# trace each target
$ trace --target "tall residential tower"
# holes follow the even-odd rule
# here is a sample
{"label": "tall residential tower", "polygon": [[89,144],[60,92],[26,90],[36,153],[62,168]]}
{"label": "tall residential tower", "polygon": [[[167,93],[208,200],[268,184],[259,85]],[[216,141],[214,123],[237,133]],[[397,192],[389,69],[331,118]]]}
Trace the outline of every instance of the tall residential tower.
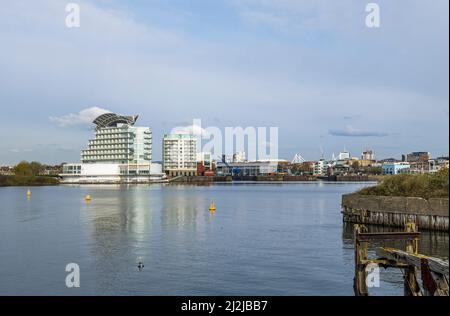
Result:
{"label": "tall residential tower", "polygon": [[165,134],[163,140],[163,171],[168,175],[172,177],[181,176],[193,176],[197,175],[197,140],[195,136],[188,134]]}

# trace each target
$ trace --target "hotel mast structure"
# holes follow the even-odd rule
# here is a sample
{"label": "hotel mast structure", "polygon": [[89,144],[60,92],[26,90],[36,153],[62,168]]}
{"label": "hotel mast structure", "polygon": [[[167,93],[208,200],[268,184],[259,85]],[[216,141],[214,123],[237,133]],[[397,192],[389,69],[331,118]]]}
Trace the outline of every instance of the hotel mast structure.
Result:
{"label": "hotel mast structure", "polygon": [[63,174],[60,175],[65,183],[119,183],[150,182],[164,179],[160,164],[152,164],[152,133],[149,127],[138,127],[134,126],[139,116],[123,116],[112,113],[106,113],[96,118],[93,122],[96,126],[95,137],[89,141],[87,149],[83,150],[81,154],[81,164],[67,164],[63,166]]}

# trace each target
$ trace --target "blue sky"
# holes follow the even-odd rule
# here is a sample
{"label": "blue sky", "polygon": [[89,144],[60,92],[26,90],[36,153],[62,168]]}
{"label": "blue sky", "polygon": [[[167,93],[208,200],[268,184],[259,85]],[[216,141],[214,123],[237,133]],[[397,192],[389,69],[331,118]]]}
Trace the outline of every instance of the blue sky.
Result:
{"label": "blue sky", "polygon": [[81,27],[68,29],[65,24],[67,1],[51,0],[25,1],[0,0],[0,106],[2,122],[0,126],[0,164],[12,164],[24,159],[54,163],[79,160],[80,151],[92,135],[93,129],[89,121],[99,108],[124,114],[140,114],[139,125],[150,126],[154,134],[154,160],[160,160],[160,137],[176,126],[188,124],[195,118],[202,119],[203,127],[212,126],[279,126],[279,156],[290,160],[298,151],[307,159],[319,159],[322,147],[327,157],[346,148],[356,156],[366,147],[374,149],[379,158],[395,156],[411,151],[431,151],[434,156],[448,154],[449,110],[448,0],[376,1],[381,9],[381,28],[372,30],[365,26],[365,7],[369,0],[219,0],[75,1],[81,8]]}

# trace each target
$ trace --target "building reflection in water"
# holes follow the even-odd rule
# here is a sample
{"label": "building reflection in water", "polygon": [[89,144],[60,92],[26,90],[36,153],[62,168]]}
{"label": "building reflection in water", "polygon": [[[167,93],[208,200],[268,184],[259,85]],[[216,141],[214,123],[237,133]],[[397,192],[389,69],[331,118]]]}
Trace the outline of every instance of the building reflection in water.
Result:
{"label": "building reflection in water", "polygon": [[92,268],[95,273],[104,276],[95,278],[101,283],[96,285],[100,291],[126,291],[126,285],[143,280],[139,279],[138,258],[142,258],[145,265],[142,273],[154,271],[162,266],[169,270],[171,264],[179,265],[183,263],[173,260],[164,260],[163,256],[169,259],[178,255],[189,255],[203,251],[202,246],[207,240],[208,230],[213,224],[212,218],[208,209],[211,197],[207,195],[193,194],[194,187],[174,187],[170,190],[164,190],[162,185],[150,186],[112,186],[96,187],[89,190],[93,200],[89,204],[83,203],[81,209],[81,220],[86,222],[88,240],[92,243],[89,247],[92,260]]}
{"label": "building reflection in water", "polygon": [[86,221],[89,236],[88,240],[91,241],[90,250],[92,261],[92,267],[97,274],[105,275],[107,277],[95,278],[103,283],[96,285],[102,290],[114,290],[123,283],[115,278],[120,273],[121,277],[129,276],[137,270],[137,258],[141,257],[144,261],[151,256],[148,241],[151,237],[151,227],[153,212],[151,200],[144,187],[134,186],[103,186],[91,190],[92,202],[83,206],[81,212],[82,220]]}
{"label": "building reflection in water", "polygon": [[160,192],[162,199],[160,205],[161,210],[160,215],[161,222],[160,223],[163,236],[174,238],[179,242],[183,240],[187,241],[195,236],[195,240],[200,241],[205,240],[210,216],[208,209],[210,197],[207,195],[203,196],[196,193],[196,186],[175,186],[170,190],[164,190]]}

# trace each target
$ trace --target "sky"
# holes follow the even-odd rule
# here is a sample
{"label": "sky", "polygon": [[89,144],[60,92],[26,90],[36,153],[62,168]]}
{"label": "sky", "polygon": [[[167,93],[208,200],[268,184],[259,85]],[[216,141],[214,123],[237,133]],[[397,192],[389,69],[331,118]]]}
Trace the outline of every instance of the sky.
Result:
{"label": "sky", "polygon": [[346,149],[355,157],[367,148],[374,149],[377,158],[397,157],[412,151],[430,151],[433,156],[449,155],[449,0],[432,0],[373,1],[380,7],[380,28],[366,27],[366,5],[371,1],[357,0],[138,0],[133,1],[99,0],[70,1],[80,6],[80,28],[69,28],[65,25],[67,0],[0,0],[0,164],[14,164],[22,160],[36,160],[46,163],[79,162],[80,153],[94,133],[93,118],[106,111],[127,115],[140,114],[137,125],[151,127],[153,132],[153,160],[161,160],[161,137],[177,126],[188,126],[196,119],[201,119],[203,127],[278,127],[278,157],[290,160],[298,152],[307,160],[319,159],[322,153],[327,157]]}

